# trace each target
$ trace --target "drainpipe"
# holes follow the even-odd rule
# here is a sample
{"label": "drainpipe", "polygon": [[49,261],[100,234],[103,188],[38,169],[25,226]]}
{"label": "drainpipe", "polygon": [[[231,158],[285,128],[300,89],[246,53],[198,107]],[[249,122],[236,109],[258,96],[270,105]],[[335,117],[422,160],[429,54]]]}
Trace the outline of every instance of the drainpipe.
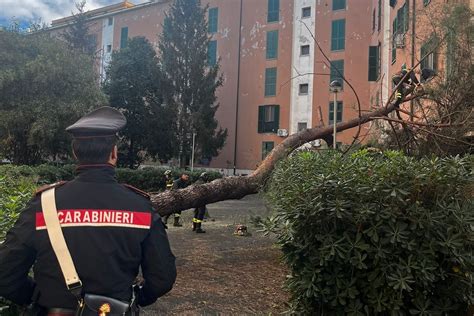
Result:
{"label": "drainpipe", "polygon": [[[411,40],[412,44],[411,53],[411,67],[413,70],[413,68],[415,64],[415,35],[416,17],[416,0],[412,0],[412,29]],[[410,102],[410,121],[413,121],[414,117],[414,102],[412,99]]]}
{"label": "drainpipe", "polygon": [[240,74],[241,52],[241,40],[242,20],[243,4],[243,0],[240,0],[240,12],[239,31],[239,35],[238,56],[238,60],[237,83],[237,88],[236,107],[235,126],[234,149],[233,169],[233,173],[234,177],[236,175],[237,155],[237,149],[238,127],[238,121],[239,107],[240,85]]}

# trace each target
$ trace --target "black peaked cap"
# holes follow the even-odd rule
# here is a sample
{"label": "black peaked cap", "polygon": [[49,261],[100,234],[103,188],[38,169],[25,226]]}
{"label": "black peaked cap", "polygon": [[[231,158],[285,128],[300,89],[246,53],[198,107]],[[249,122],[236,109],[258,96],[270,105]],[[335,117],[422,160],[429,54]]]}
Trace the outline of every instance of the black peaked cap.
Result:
{"label": "black peaked cap", "polygon": [[66,131],[72,134],[74,138],[89,137],[96,137],[113,136],[126,125],[127,122],[125,117],[121,112],[114,108],[106,106],[94,110],[85,115],[72,125],[66,128]]}

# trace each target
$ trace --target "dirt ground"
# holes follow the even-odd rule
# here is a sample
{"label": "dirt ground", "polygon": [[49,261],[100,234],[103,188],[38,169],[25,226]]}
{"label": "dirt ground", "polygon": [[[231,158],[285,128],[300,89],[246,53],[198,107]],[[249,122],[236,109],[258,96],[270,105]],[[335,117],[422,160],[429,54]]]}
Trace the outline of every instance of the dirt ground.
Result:
{"label": "dirt ground", "polygon": [[[184,212],[182,217],[184,226],[180,228],[170,226],[168,233],[172,249],[177,259],[178,276],[173,290],[152,306],[143,310],[142,315],[271,315],[280,314],[285,311],[285,303],[288,297],[282,287],[287,271],[279,261],[280,253],[273,245],[273,240],[260,234],[250,222],[250,217],[256,215],[265,216],[268,212],[260,197],[253,195],[238,201],[224,201],[207,206],[211,217],[204,224],[205,234],[196,234],[191,231],[192,210]],[[238,237],[233,235],[235,224],[243,224],[248,226],[251,237]]]}

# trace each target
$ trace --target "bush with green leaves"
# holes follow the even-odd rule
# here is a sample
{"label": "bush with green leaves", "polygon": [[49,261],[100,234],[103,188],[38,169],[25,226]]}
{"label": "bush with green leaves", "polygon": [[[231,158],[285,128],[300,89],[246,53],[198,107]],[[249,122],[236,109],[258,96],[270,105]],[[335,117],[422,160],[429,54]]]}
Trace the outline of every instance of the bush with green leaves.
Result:
{"label": "bush with green leaves", "polygon": [[473,156],[419,160],[405,156],[397,152],[373,153],[363,150],[349,156],[333,153],[300,152],[280,163],[269,182],[267,195],[275,214],[263,222],[264,231],[275,233],[283,254],[283,259],[291,271],[286,285],[291,293],[290,308],[292,313],[314,315],[466,315],[467,305],[472,304],[474,204],[473,199]]}
{"label": "bush with green leaves", "polygon": [[[21,177],[29,177],[35,180],[38,185],[50,184],[59,181],[68,181],[74,178],[76,166],[72,165],[54,166],[55,165],[42,164],[44,165],[32,166],[20,165],[22,166],[6,165],[0,166],[0,176],[4,175],[12,178]],[[168,169],[147,167],[148,168],[138,169],[117,168],[117,180],[121,183],[126,183],[148,192],[155,191],[162,191],[166,188],[164,172]],[[189,172],[191,184],[198,180],[199,176],[204,170],[196,170]],[[208,179],[211,181],[222,177],[221,173],[214,171],[206,171]],[[183,171],[179,169],[171,169],[173,179],[177,179]]]}
{"label": "bush with green leaves", "polygon": [[[20,212],[26,205],[33,195],[34,190],[36,186],[34,179],[20,176],[18,177],[13,177],[0,173],[0,244],[5,238],[6,232],[11,228],[18,218]],[[17,310],[13,307],[8,308],[10,304],[0,298],[0,315],[16,315],[18,314]]]}

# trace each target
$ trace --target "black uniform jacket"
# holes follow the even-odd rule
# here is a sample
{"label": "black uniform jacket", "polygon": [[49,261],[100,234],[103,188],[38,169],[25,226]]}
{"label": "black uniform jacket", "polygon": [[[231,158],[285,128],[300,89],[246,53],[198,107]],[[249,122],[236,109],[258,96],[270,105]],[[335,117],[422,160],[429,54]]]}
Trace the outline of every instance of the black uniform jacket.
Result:
{"label": "black uniform jacket", "polygon": [[[157,298],[171,290],[176,278],[175,258],[170,249],[168,238],[161,220],[153,210],[149,199],[138,191],[117,183],[113,166],[78,167],[78,175],[74,180],[56,187],[56,205],[64,236],[79,276],[83,284],[83,292],[108,296],[124,301],[130,300],[132,292],[131,287],[141,267],[145,283],[138,298],[139,305],[144,306],[155,302]],[[67,290],[63,276],[48,237],[41,208],[40,194],[37,194],[20,216],[13,228],[8,232],[5,242],[0,245],[0,295],[19,304],[29,304],[35,285],[39,291],[39,304],[44,307],[54,307],[74,309],[77,305],[76,299]],[[34,280],[27,276],[33,264]]]}

